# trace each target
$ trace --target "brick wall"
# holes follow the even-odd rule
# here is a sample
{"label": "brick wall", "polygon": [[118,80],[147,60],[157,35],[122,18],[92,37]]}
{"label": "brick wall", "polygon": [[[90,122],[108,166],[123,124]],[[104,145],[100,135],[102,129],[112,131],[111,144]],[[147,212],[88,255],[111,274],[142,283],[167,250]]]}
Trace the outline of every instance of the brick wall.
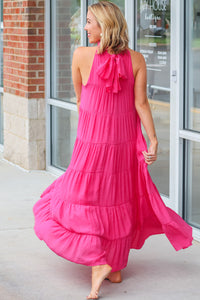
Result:
{"label": "brick wall", "polygon": [[44,1],[37,0],[33,1],[11,0],[4,0],[3,16],[4,26],[4,32],[3,36],[4,42],[4,91],[9,93],[28,98],[44,98],[44,51]]}
{"label": "brick wall", "polygon": [[11,0],[4,0],[3,7],[4,31],[3,35],[4,43],[4,92],[3,99],[4,121],[4,158],[26,169],[45,169],[45,156],[46,151],[45,146],[46,142],[45,133],[45,93],[44,62],[44,1],[37,0],[33,1]]}

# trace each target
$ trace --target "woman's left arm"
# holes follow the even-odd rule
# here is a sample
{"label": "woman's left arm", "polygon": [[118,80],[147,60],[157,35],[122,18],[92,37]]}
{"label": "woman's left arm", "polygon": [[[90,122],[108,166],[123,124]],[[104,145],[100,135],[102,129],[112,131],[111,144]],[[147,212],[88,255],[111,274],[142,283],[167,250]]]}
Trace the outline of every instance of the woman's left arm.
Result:
{"label": "woman's left arm", "polygon": [[82,79],[79,66],[79,62],[81,54],[81,50],[80,47],[76,49],[75,50],[73,54],[72,65],[72,78],[75,92],[76,96],[77,104],[78,113],[79,113],[79,109],[81,97],[82,81]]}
{"label": "woman's left arm", "polygon": [[139,116],[147,134],[150,141],[150,145],[147,153],[145,150],[143,153],[145,160],[145,162],[149,165],[153,163],[157,158],[157,152],[158,142],[157,138],[154,124],[151,111],[146,92],[147,79],[146,64],[143,56],[139,53],[137,53],[138,57],[137,62],[138,60],[138,66],[137,71],[135,77],[134,94],[135,92],[135,106]]}

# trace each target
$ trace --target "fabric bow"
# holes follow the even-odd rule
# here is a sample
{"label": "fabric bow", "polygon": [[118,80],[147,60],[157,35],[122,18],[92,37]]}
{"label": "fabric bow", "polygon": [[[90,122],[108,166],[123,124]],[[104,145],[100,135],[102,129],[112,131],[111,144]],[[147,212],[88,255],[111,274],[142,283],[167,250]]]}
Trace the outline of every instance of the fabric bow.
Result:
{"label": "fabric bow", "polygon": [[103,64],[99,65],[97,69],[97,73],[100,77],[101,78],[106,81],[106,91],[108,92],[119,93],[117,92],[121,90],[120,82],[120,79],[124,79],[127,78],[126,73],[125,71],[122,57],[119,55],[110,55],[105,61]]}

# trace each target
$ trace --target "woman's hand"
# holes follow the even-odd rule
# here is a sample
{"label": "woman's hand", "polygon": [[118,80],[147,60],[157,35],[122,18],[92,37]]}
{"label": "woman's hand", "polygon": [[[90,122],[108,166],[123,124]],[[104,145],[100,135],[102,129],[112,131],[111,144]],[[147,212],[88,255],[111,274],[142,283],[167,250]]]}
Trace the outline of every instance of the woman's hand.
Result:
{"label": "woman's hand", "polygon": [[155,143],[151,143],[149,147],[148,152],[144,151],[142,152],[145,159],[145,162],[149,165],[151,165],[155,160],[156,162],[157,156],[157,152],[158,144],[157,142]]}

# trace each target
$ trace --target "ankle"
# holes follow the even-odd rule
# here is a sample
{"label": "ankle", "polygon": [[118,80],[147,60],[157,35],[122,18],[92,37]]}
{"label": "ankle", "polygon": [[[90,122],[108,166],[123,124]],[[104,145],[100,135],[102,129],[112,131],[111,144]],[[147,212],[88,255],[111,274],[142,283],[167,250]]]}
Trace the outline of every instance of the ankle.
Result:
{"label": "ankle", "polygon": [[92,266],[93,271],[94,270],[101,270],[105,268],[106,269],[111,269],[112,271],[112,267],[111,266],[107,264],[102,264],[104,265],[100,265]]}

